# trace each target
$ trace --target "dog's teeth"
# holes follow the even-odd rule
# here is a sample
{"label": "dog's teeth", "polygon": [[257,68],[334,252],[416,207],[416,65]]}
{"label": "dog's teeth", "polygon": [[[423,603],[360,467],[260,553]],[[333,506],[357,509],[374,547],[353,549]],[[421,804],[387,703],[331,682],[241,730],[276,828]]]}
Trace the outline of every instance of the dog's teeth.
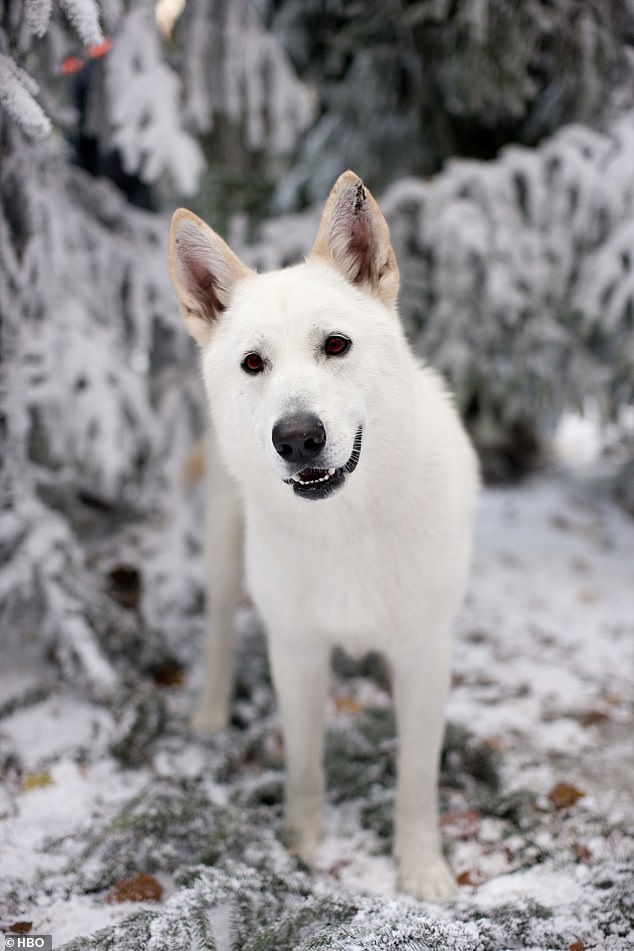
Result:
{"label": "dog's teeth", "polygon": [[333,469],[327,469],[325,475],[317,479],[309,480],[301,479],[298,474],[291,477],[291,481],[302,486],[309,486],[325,482],[330,480],[337,470]]}

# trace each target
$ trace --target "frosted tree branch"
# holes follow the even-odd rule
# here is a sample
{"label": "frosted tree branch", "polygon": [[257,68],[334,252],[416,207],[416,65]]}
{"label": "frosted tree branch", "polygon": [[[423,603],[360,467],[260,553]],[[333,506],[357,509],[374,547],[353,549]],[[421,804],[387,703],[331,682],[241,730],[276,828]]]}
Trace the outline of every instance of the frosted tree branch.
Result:
{"label": "frosted tree branch", "polygon": [[0,53],[0,103],[15,122],[32,138],[44,138],[50,133],[51,123],[34,97],[38,89],[37,83],[8,56]]}
{"label": "frosted tree branch", "polygon": [[97,3],[93,0],[58,0],[60,6],[77,32],[82,41],[85,45],[98,44],[103,40],[103,34],[99,22],[99,12]]}

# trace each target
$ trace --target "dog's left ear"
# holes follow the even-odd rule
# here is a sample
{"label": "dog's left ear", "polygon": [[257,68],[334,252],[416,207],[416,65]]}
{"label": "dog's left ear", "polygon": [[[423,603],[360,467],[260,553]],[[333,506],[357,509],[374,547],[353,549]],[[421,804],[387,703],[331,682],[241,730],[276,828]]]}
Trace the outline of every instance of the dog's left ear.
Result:
{"label": "dog's left ear", "polygon": [[399,272],[391,242],[388,225],[375,200],[362,181],[354,172],[346,171],[337,180],[326,202],[315,243],[309,257],[322,258],[336,267],[351,283],[365,288],[380,298],[384,304],[391,307],[395,303],[399,287]]}
{"label": "dog's left ear", "polygon": [[173,215],[169,238],[168,257],[169,272],[176,292],[186,328],[201,346],[207,344],[218,316],[227,308],[236,284],[253,273],[206,223],[186,209],[178,209]]}

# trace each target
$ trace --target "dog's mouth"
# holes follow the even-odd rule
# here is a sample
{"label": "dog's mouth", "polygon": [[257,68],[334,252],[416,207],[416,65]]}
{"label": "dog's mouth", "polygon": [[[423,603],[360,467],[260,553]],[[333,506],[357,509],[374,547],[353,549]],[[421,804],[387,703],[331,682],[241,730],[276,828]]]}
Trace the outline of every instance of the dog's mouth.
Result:
{"label": "dog's mouth", "polygon": [[342,487],[345,481],[346,476],[354,472],[359,461],[362,442],[362,429],[360,426],[355,436],[351,456],[345,464],[338,468],[325,468],[307,467],[294,474],[291,478],[284,480],[287,484],[292,485],[295,494],[306,499],[317,500],[326,498]]}

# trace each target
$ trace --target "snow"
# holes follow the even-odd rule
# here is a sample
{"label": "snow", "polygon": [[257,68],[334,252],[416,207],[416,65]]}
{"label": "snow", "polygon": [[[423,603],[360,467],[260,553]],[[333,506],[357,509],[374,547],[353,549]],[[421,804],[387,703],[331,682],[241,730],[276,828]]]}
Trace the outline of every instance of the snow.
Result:
{"label": "snow", "polygon": [[315,99],[307,85],[299,80],[288,57],[274,34],[265,29],[253,4],[244,0],[235,0],[231,4],[211,3],[189,0],[183,18],[189,54],[184,65],[187,110],[196,128],[203,133],[211,132],[221,115],[243,129],[244,146],[255,151],[265,149],[275,157],[290,152],[301,134],[312,122],[316,109]]}
{"label": "snow", "polygon": [[99,23],[99,12],[98,5],[92,0],[59,0],[60,5],[85,45],[98,44],[104,39]]}
{"label": "snow", "polygon": [[24,6],[25,18],[29,28],[35,36],[39,37],[44,35],[49,22],[52,6],[52,0],[25,0]]}
{"label": "snow", "polygon": [[[2,732],[23,752],[22,759],[26,767],[36,769],[42,762],[53,760],[70,747],[86,745],[97,738],[107,738],[112,726],[111,719],[104,710],[79,699],[61,694],[17,712],[3,719]],[[42,723],[46,723],[46,729],[42,730]]]}
{"label": "snow", "polygon": [[[148,932],[134,947],[203,946],[189,928],[210,929],[221,951],[236,945],[236,903],[246,921],[289,916],[306,905],[320,928],[320,905],[353,909],[329,949],[477,949],[570,947],[575,940],[602,951],[630,949],[633,835],[634,525],[610,498],[611,464],[600,457],[597,425],[612,397],[631,393],[634,112],[606,117],[601,131],[569,125],[534,150],[509,146],[492,162],[453,160],[432,181],[398,180],[383,201],[403,272],[403,317],[415,345],[452,375],[464,406],[472,390],[482,401],[484,426],[526,414],[542,436],[571,395],[586,405],[584,418],[564,416],[555,435],[554,467],[519,487],[486,490],[481,501],[473,582],[456,634],[453,687],[447,710],[449,751],[441,785],[443,837],[451,864],[462,882],[458,900],[440,908],[401,897],[388,849],[395,740],[388,727],[368,762],[379,778],[363,785],[350,772],[369,764],[351,755],[349,773],[330,784],[325,837],[312,872],[300,869],[281,843],[282,748],[256,616],[246,603],[237,618],[241,652],[233,726],[209,742],[193,737],[186,720],[200,682],[201,587],[200,494],[185,502],[180,470],[200,429],[200,398],[163,263],[168,220],[131,210],[111,186],[70,168],[62,137],[28,146],[11,122],[34,139],[73,121],[52,90],[51,65],[101,38],[100,15],[114,45],[103,67],[108,101],[98,122],[106,147],[119,146],[127,168],[169,195],[195,191],[204,166],[194,133],[220,132],[226,119],[264,178],[299,144],[305,158],[279,180],[278,204],[290,208],[310,165],[309,195],[329,187],[339,169],[341,117],[328,109],[306,137],[317,110],[314,95],[266,24],[270,4],[189,2],[180,23],[187,47],[182,80],[158,39],[151,0],[125,5],[119,0],[24,0],[24,27],[0,52],[0,103],[8,113],[4,189],[20,198],[0,221],[0,289],[8,309],[3,387],[12,429],[6,455],[12,511],[1,514],[0,537],[12,566],[1,578],[3,638],[0,672],[0,931],[19,919],[53,935],[57,946],[129,949],[133,918]],[[379,677],[336,671],[328,707],[330,733],[345,751],[375,749],[358,724],[371,713],[388,714],[392,699]],[[253,222],[237,217],[227,226],[247,260],[265,269],[296,259],[311,245],[319,209],[262,223],[259,244],[248,247]],[[107,891],[138,865],[164,886],[162,902],[109,904]],[[361,50],[349,77],[383,121],[374,62]],[[138,604],[118,604],[107,586],[111,570],[122,565],[139,574]],[[186,681],[168,688],[153,683],[153,667],[173,658],[187,666]],[[464,9],[474,34],[487,35],[490,4],[475,0]],[[552,791],[563,783],[573,795],[570,805],[556,806]],[[493,758],[500,788],[478,776]],[[82,493],[98,503],[99,515],[79,511]],[[71,25],[70,36],[56,19],[56,6]],[[29,41],[44,36],[42,61]],[[367,150],[365,119],[355,115]],[[113,938],[88,938],[102,928]]]}
{"label": "snow", "polygon": [[0,103],[14,120],[22,127],[27,134],[34,138],[45,138],[50,132],[52,127],[50,121],[40,106],[33,97],[38,91],[37,83],[8,56],[0,53]]}
{"label": "snow", "polygon": [[126,171],[137,174],[146,182],[155,183],[165,171],[171,176],[178,191],[188,195],[195,191],[204,166],[202,151],[197,142],[182,128],[180,112],[181,82],[175,71],[164,63],[153,6],[146,0],[126,14],[114,41],[112,50],[107,62],[107,88],[112,110],[113,144],[121,150]]}
{"label": "snow", "polygon": [[[444,941],[468,941],[510,906],[519,913],[535,904],[551,915],[543,925],[532,923],[532,948],[546,949],[554,932],[612,950],[627,948],[627,936],[615,937],[613,945],[597,945],[592,922],[602,920],[594,883],[633,856],[634,807],[631,799],[634,777],[631,750],[634,623],[634,526],[609,498],[600,469],[588,465],[583,469],[558,468],[519,487],[485,490],[481,501],[473,579],[456,638],[453,688],[447,712],[449,721],[468,728],[476,739],[496,744],[502,755],[504,790],[532,790],[537,810],[530,848],[543,851],[545,858],[532,865],[523,828],[502,840],[502,819],[477,814],[467,792],[455,792],[443,828],[454,870],[479,883],[462,885],[458,900],[445,906],[424,906],[398,895],[392,859],[377,852],[376,833],[359,827],[357,802],[329,802],[325,836],[312,877],[315,888],[335,888],[375,914],[383,906],[382,926],[395,914],[415,913],[420,921],[436,922]],[[123,770],[107,752],[115,729],[110,711],[73,691],[71,684],[60,684],[47,698],[25,703],[0,719],[0,742],[17,751],[27,776],[47,772],[48,782],[30,789],[7,776],[0,804],[0,866],[7,896],[17,881],[19,900],[0,900],[0,922],[32,920],[34,932],[53,933],[55,946],[122,920],[139,905],[107,905],[102,892],[85,895],[63,869],[82,852],[92,830],[169,775],[194,778],[204,772],[209,752],[191,734],[160,749],[150,769]],[[350,708],[390,704],[386,692],[362,677],[335,684],[327,716],[345,729]],[[195,899],[164,874],[166,919],[156,918],[152,929],[158,934],[175,920],[180,901]],[[548,793],[557,782],[573,783],[584,795],[573,808],[561,811],[548,806]],[[32,677],[6,670],[0,677],[0,694],[13,698],[33,688]],[[236,790],[219,778],[207,782],[215,802],[235,801]],[[227,912],[220,904],[213,913],[220,946],[227,946]],[[171,707],[178,710],[192,700],[187,684],[172,694]],[[284,869],[284,851],[276,844],[269,860]],[[240,627],[254,624],[246,607],[241,613]]]}

